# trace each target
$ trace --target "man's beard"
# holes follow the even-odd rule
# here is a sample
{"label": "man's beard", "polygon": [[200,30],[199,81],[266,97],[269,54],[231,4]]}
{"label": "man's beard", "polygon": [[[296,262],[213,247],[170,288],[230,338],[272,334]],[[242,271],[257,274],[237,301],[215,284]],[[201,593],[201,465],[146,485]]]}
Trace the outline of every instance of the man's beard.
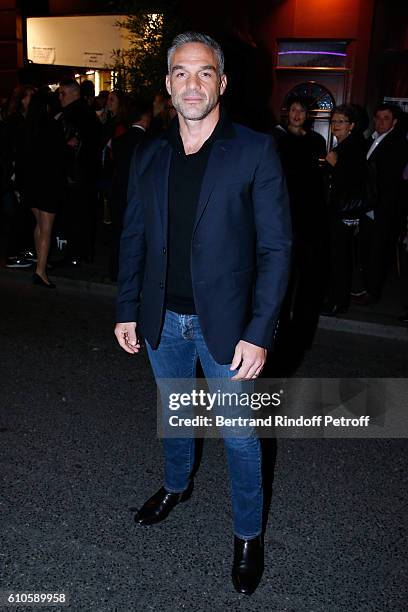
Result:
{"label": "man's beard", "polygon": [[198,121],[203,119],[210,114],[210,113],[217,105],[219,101],[219,97],[215,98],[206,100],[205,105],[199,107],[192,105],[191,106],[184,102],[180,95],[180,98],[172,97],[172,102],[175,109],[184,119],[189,120]]}

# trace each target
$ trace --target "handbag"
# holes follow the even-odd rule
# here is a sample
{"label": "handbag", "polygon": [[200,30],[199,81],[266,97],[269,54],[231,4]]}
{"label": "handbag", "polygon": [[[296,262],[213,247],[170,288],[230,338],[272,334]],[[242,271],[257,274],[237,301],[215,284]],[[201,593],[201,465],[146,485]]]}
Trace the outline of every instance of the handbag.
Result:
{"label": "handbag", "polygon": [[339,194],[335,199],[335,207],[338,214],[345,219],[357,219],[367,212],[376,208],[377,198],[376,175],[375,166],[367,163],[365,176],[362,182],[360,193],[351,194],[346,192]]}
{"label": "handbag", "polygon": [[338,201],[337,211],[342,218],[349,219],[354,219],[359,217],[370,209],[366,200],[362,197],[352,197],[342,196]]}

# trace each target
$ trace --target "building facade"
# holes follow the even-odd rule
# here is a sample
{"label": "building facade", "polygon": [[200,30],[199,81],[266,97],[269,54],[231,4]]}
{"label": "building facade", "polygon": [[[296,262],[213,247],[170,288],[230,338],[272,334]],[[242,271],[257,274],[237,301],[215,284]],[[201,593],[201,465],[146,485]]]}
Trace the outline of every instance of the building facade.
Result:
{"label": "building facade", "polygon": [[[408,99],[408,0],[250,0],[206,0],[206,8],[186,0],[181,2],[181,14],[188,26],[212,34],[224,44],[227,57],[227,67],[230,83],[228,90],[230,107],[235,108],[234,117],[261,129],[266,125],[265,117],[269,114],[278,120],[284,114],[288,97],[293,93],[300,93],[314,100],[315,127],[327,137],[329,111],[334,105],[349,102],[366,107],[370,115],[376,105],[385,98]],[[56,16],[115,12],[115,2],[106,0],[41,0],[35,3],[23,0],[0,0],[0,88],[4,94],[18,82],[24,59],[27,55],[26,17],[40,15]]]}

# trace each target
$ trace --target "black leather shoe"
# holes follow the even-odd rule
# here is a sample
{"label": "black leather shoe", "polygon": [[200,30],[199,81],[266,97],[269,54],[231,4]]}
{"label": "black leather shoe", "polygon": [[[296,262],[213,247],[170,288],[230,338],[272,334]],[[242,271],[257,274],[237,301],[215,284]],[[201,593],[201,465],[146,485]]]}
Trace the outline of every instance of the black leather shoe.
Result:
{"label": "black leather shoe", "polygon": [[259,536],[253,539],[247,540],[243,540],[235,536],[234,539],[234,558],[232,570],[232,579],[235,590],[239,593],[250,595],[255,591],[261,579],[264,568],[264,556],[263,537]]}
{"label": "black leather shoe", "polygon": [[147,500],[140,510],[136,513],[135,518],[136,523],[143,525],[151,525],[163,521],[177,504],[187,501],[191,496],[194,486],[193,481],[191,481],[188,487],[184,492],[178,493],[170,493],[163,487],[156,492],[151,498]]}

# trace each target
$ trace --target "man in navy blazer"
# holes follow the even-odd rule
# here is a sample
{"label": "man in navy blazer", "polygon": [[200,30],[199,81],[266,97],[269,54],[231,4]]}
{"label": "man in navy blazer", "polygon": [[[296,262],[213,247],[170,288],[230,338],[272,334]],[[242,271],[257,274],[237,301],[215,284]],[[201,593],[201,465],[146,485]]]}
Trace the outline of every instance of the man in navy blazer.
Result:
{"label": "man in navy blazer", "polygon": [[[258,377],[264,365],[268,349],[272,348],[280,307],[288,281],[291,240],[291,229],[286,188],[272,138],[231,122],[220,108],[220,98],[226,87],[223,52],[217,42],[205,35],[189,32],[177,36],[168,52],[168,71],[166,85],[178,115],[165,135],[140,146],[134,155],[130,173],[127,208],[121,242],[116,334],[120,346],[131,355],[140,351],[140,337],[144,338],[156,380],[194,378],[198,358],[207,379],[231,379],[236,385]],[[224,439],[231,480],[234,532],[233,584],[238,592],[250,594],[256,589],[263,572],[261,447],[259,439],[253,435]],[[163,439],[165,459],[164,486],[145,503],[135,516],[136,523],[147,526],[165,519],[173,508],[190,497],[193,487],[194,438]]]}

